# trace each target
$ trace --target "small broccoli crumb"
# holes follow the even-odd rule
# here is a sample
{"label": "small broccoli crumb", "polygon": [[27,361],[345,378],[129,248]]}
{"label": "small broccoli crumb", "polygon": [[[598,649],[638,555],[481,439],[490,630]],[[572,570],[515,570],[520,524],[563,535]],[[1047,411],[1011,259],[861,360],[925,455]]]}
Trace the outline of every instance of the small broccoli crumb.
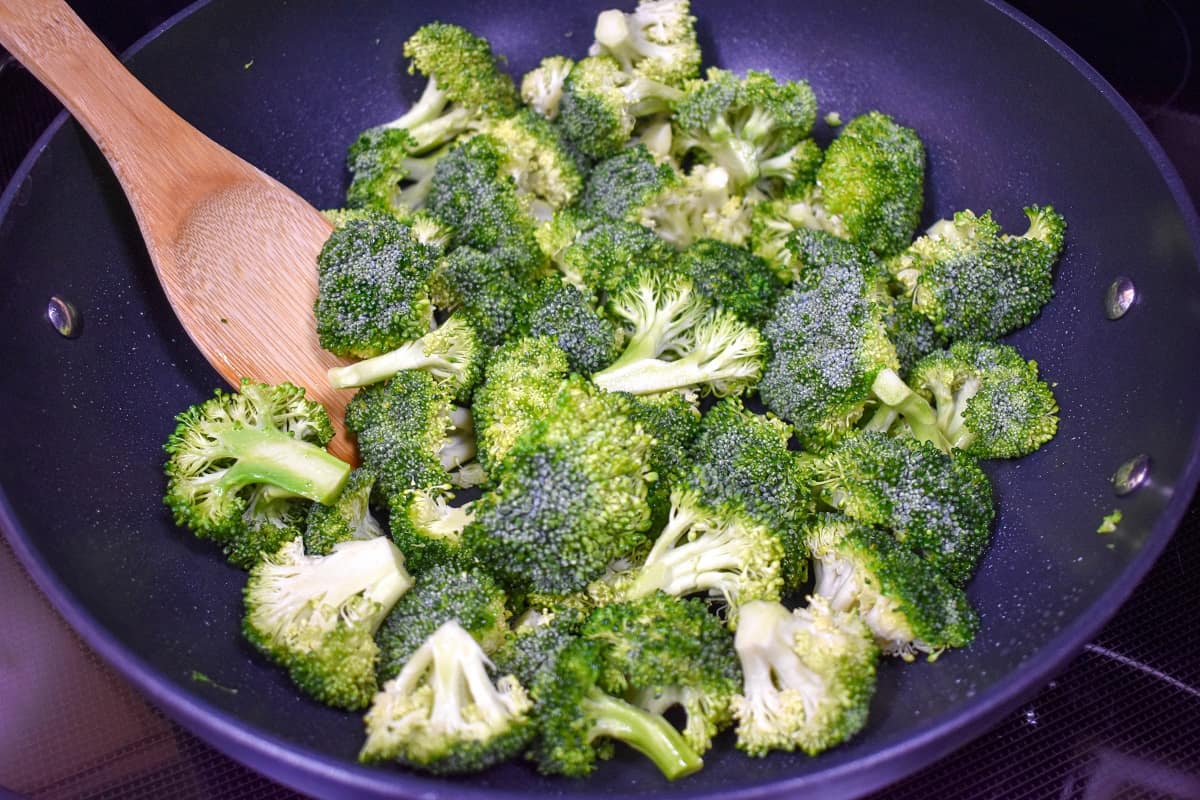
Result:
{"label": "small broccoli crumb", "polygon": [[248,70],[252,67],[254,63],[254,59],[251,59],[251,60],[244,64],[244,70]]}
{"label": "small broccoli crumb", "polygon": [[1105,516],[1097,529],[1097,534],[1106,534],[1115,532],[1118,525],[1121,521],[1123,516],[1122,512],[1118,509],[1114,509],[1111,513]]}
{"label": "small broccoli crumb", "polygon": [[196,682],[206,684],[221,691],[231,694],[238,694],[237,688],[228,687],[218,683],[205,674],[199,671],[193,670],[190,675],[191,679]]}
{"label": "small broccoli crumb", "polygon": [[836,111],[830,111],[825,115],[824,120],[826,124],[831,127],[838,127],[843,123],[840,114]]}

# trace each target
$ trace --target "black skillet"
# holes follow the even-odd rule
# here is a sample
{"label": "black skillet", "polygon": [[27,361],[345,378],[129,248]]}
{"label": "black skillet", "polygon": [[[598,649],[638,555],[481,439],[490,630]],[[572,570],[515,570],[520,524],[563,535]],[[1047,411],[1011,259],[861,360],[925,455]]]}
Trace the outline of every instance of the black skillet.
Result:
{"label": "black skillet", "polygon": [[[1108,85],[1049,34],[1006,8],[982,2],[695,3],[706,60],[736,70],[759,68],[812,81],[823,108],[848,117],[878,107],[920,131],[929,151],[926,223],[964,207],[993,210],[1002,223],[1020,229],[1024,203],[1053,203],[1069,220],[1068,246],[1057,277],[1057,297],[1032,327],[1010,338],[1056,383],[1063,421],[1057,440],[1031,458],[990,466],[1001,511],[993,546],[969,591],[984,620],[976,644],[930,664],[885,664],[867,728],[854,741],[816,758],[781,754],[751,761],[721,738],[701,773],[669,785],[643,759],[619,756],[586,781],[543,778],[521,763],[462,779],[435,779],[395,769],[359,768],[360,719],[310,703],[239,639],[243,574],[172,525],[161,505],[161,450],[174,413],[209,394],[220,381],[190,344],[165,302],[123,196],[102,158],[74,123],[56,122],[0,199],[0,388],[6,433],[0,472],[0,523],[34,578],[88,642],[179,721],[250,766],[312,794],[371,796],[702,796],[727,798],[807,791],[841,797],[883,786],[964,743],[1047,681],[1125,600],[1170,537],[1196,485],[1200,316],[1197,223],[1176,176],[1139,121]],[[584,52],[596,11],[610,4],[521,0],[507,4],[268,0],[194,5],[134,48],[131,66],[149,87],[200,129],[323,207],[337,205],[344,189],[343,154],[356,131],[398,115],[422,86],[401,70],[400,44],[418,25],[435,18],[464,24],[490,39],[518,75],[546,54]],[[76,339],[60,336],[42,317],[52,295],[72,302],[83,320]],[[1121,464],[1148,454],[1150,477],[1133,493],[1118,499],[1110,479]],[[1106,318],[1105,292],[1119,275],[1133,279],[1137,300],[1119,322]],[[1115,535],[1095,534],[1100,518],[1116,507],[1125,515]]]}

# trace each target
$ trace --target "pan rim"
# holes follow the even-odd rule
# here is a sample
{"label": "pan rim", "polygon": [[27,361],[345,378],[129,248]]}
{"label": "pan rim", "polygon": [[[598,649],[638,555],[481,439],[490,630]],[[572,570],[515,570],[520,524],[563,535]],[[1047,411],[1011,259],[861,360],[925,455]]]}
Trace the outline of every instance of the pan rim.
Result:
{"label": "pan rim", "polygon": [[[109,664],[173,719],[228,756],[291,787],[310,793],[368,793],[378,796],[524,797],[519,793],[471,787],[409,772],[389,772],[348,763],[257,729],[206,701],[201,693],[178,685],[156,670],[102,626],[57,578],[50,567],[28,545],[28,534],[19,524],[4,489],[0,485],[0,530],[39,590],[79,636]],[[1100,613],[1084,614],[1054,636],[1018,668],[951,713],[925,724],[870,756],[816,772],[757,786],[726,789],[691,796],[714,798],[758,798],[819,787],[842,794],[863,795],[916,772],[977,737],[1035,693],[1065,667],[1118,611],[1160,556],[1191,503],[1200,479],[1200,427],[1193,431],[1190,456],[1171,497],[1148,534],[1143,547],[1091,607]],[[1200,219],[1176,169],[1147,126],[1110,83],[1060,39],[1026,15],[998,0],[983,0],[986,5],[1014,21],[1068,62],[1112,106],[1149,156],[1169,190],[1186,227],[1195,261],[1200,268]],[[28,176],[49,144],[71,117],[62,110],[37,139],[0,195],[0,223],[6,218]],[[126,62],[173,27],[212,4],[212,0],[196,0],[137,40],[118,57]],[[578,797],[601,797],[580,784]]]}

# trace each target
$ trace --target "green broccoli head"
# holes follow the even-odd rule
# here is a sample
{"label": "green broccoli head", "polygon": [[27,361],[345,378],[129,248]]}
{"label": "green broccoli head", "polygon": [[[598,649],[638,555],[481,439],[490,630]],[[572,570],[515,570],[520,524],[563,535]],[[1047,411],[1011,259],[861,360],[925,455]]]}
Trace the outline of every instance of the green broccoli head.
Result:
{"label": "green broccoli head", "polygon": [[404,55],[411,60],[409,72],[422,74],[450,101],[493,116],[505,116],[517,111],[520,103],[518,94],[511,78],[501,70],[497,57],[486,40],[457,25],[434,22],[421,27],[404,44]]}
{"label": "green broccoli head", "polygon": [[699,239],[680,253],[676,262],[678,269],[691,278],[697,290],[719,306],[725,308],[751,325],[761,325],[771,314],[775,300],[782,293],[783,283],[768,263],[745,248],[711,239]]}
{"label": "green broccoli head", "polygon": [[590,291],[582,290],[558,276],[548,276],[534,288],[526,317],[520,328],[521,335],[532,337],[551,337],[567,356],[570,370],[582,374],[590,374],[610,364],[619,351],[617,331],[611,322],[597,311],[598,301]]}
{"label": "green broccoli head", "polygon": [[823,238],[844,241],[847,235],[840,217],[833,215],[823,206],[821,189],[813,184],[796,193],[760,202],[752,207],[750,222],[749,245],[754,252],[774,267],[778,275],[785,281],[801,281],[806,270],[813,267],[803,259],[806,247],[822,244]]}
{"label": "green broccoli head", "polygon": [[463,542],[481,562],[493,565],[511,587],[551,593],[575,592],[603,574],[610,561],[627,553],[643,541],[651,518],[646,493],[654,477],[646,461],[652,438],[630,420],[626,398],[595,389],[587,380],[574,375],[563,384],[543,415],[510,449],[495,488],[476,501],[474,521],[463,532]]}
{"label": "green broccoli head", "polygon": [[483,130],[503,148],[505,156],[502,172],[512,178],[527,214],[537,219],[546,220],[557,210],[571,204],[583,188],[583,177],[558,128],[543,117],[533,111],[525,110],[514,115],[490,121]]}
{"label": "green broccoli head", "polygon": [[351,178],[346,197],[347,205],[353,209],[361,209],[401,216],[422,208],[429,191],[437,161],[449,151],[449,145],[418,155],[419,145],[407,129],[378,126],[361,133],[347,151],[347,165]]}
{"label": "green broccoli head", "polygon": [[403,371],[388,381],[361,389],[348,403],[346,415],[346,426],[357,434],[359,451],[363,466],[377,473],[380,493],[388,498],[414,488],[430,488],[452,483],[471,485],[478,482],[473,425],[468,411],[453,404],[444,388],[438,385],[430,375],[421,371]]}
{"label": "green broccoli head", "polygon": [[893,276],[911,298],[912,308],[931,321],[939,333],[950,339],[993,340],[1029,324],[1053,295],[1053,269],[1062,249],[1065,220],[1051,207],[1031,206],[1025,210],[1031,225],[1023,236],[1004,235],[989,211],[978,217],[969,211],[960,211],[950,220],[939,221],[904,251],[885,263]]}
{"label": "green broccoli head", "polygon": [[684,713],[683,739],[699,754],[710,748],[713,736],[732,722],[731,700],[741,687],[742,676],[731,638],[719,619],[709,612],[703,600],[681,599],[659,592],[634,600],[603,605],[592,612],[582,631],[583,639],[602,643],[600,687],[611,694],[622,693],[631,703],[657,716],[678,705]]}
{"label": "green broccoli head", "polygon": [[[565,278],[581,288],[606,296],[616,292],[639,267],[665,266],[674,258],[675,249],[651,231],[636,223],[613,220],[601,220],[575,215],[571,236],[551,258],[555,266]],[[565,233],[566,222],[557,225],[560,232]]]}
{"label": "green broccoli head", "polygon": [[666,521],[671,505],[671,495],[676,485],[681,485],[692,468],[691,447],[700,429],[701,414],[693,401],[680,392],[640,397],[629,395],[631,402],[630,417],[654,439],[648,454],[648,461],[657,478],[650,487],[649,499],[653,520],[651,530],[661,530]]}
{"label": "green broccoli head", "polygon": [[678,183],[680,179],[670,163],[659,163],[643,143],[622,148],[614,155],[596,164],[590,172],[580,200],[580,208],[587,214],[608,219],[636,222],[643,207],[666,189]]}
{"label": "green broccoli head", "polygon": [[552,120],[557,118],[565,80],[575,62],[566,56],[556,55],[542,59],[538,66],[523,76],[520,87],[521,98],[528,107],[547,119]]}
{"label": "green broccoli head", "polygon": [[455,315],[471,327],[485,345],[495,346],[505,340],[522,319],[540,260],[540,252],[536,256],[522,245],[508,243],[492,251],[481,251],[469,246],[458,247],[449,254],[433,281],[434,294],[444,307],[454,310]]}
{"label": "green broccoli head", "polygon": [[309,501],[333,503],[348,479],[351,467],[322,449],[333,436],[332,424],[322,405],[306,399],[304,390],[291,384],[268,385],[243,380],[238,393],[217,392],[208,401],[192,406],[176,417],[177,425],[165,444],[167,486],[164,499],[177,524],[189,528],[196,536],[221,543],[233,562],[246,567],[302,531]]}
{"label": "green broccoli head", "polygon": [[595,40],[589,50],[590,55],[607,55],[616,59],[624,72],[635,73],[681,88],[699,75],[701,52],[695,35],[695,18],[691,16],[688,0],[641,0],[634,11],[627,14],[619,10],[607,10],[598,15],[594,32]]}
{"label": "green broccoli head", "polygon": [[365,763],[395,761],[440,775],[476,772],[514,756],[522,750],[535,733],[530,721],[531,702],[525,688],[510,674],[494,680],[489,673],[492,666],[482,646],[457,622],[451,618],[431,633],[375,697],[365,718],[367,737],[359,757]]}
{"label": "green broccoli head", "polygon": [[758,381],[768,348],[760,332],[727,311],[716,308],[697,291],[691,279],[674,269],[665,270],[644,266],[634,271],[609,301],[609,313],[624,325],[626,345],[620,356],[610,365],[592,376],[596,384],[607,390],[643,395],[675,391],[701,391],[718,396],[739,394]]}
{"label": "green broccoli head", "polygon": [[815,593],[827,599],[831,608],[837,611],[856,611],[867,624],[883,652],[911,660],[916,652],[928,653],[931,659],[948,647],[963,647],[970,643],[978,629],[978,617],[961,588],[886,532],[836,515],[822,515],[809,530],[808,541],[814,557]]}
{"label": "green broccoli head", "polygon": [[751,232],[751,213],[754,203],[736,190],[728,172],[718,165],[697,164],[680,180],[667,185],[641,208],[638,222],[651,229],[678,249],[684,248],[697,239],[711,238],[737,245],[745,244]]}
{"label": "green broccoli head", "polygon": [[802,750],[812,756],[852,737],[864,726],[874,690],[878,651],[868,627],[857,613],[833,610],[825,597],[810,597],[807,606],[790,611],[779,602],[755,601],[743,606],[743,616],[734,641],[745,678],[743,691],[733,701],[738,747],[750,755],[761,756],[772,750]]}
{"label": "green broccoli head", "polygon": [[353,220],[334,230],[318,257],[318,294],[315,306],[317,334],[322,347],[338,355],[368,358],[385,353],[425,334],[431,326],[433,309],[429,295],[429,282],[443,252],[438,245],[420,240],[420,231],[388,215],[372,214],[361,219]]}
{"label": "green broccoli head", "polygon": [[309,556],[328,555],[335,545],[344,541],[369,540],[385,534],[383,528],[371,513],[370,502],[376,478],[372,470],[359,468],[351,472],[343,490],[329,505],[314,503],[308,513],[303,533],[304,550]]}
{"label": "green broccoli head", "polygon": [[484,384],[475,394],[472,411],[477,431],[478,456],[486,472],[495,476],[515,443],[539,421],[545,417],[570,370],[569,358],[551,337],[521,338],[506,343],[495,350],[486,368]]}
{"label": "green broccoli head", "polygon": [[383,620],[375,638],[379,648],[377,674],[382,682],[398,674],[410,658],[437,629],[446,622],[455,621],[489,654],[500,647],[508,635],[506,595],[487,573],[460,558],[452,558],[415,573],[415,584],[394,606]]}
{"label": "green broccoli head", "polygon": [[327,556],[305,556],[302,540],[298,537],[252,567],[244,592],[245,610],[243,634],[259,651],[288,670],[294,682],[306,693],[325,704],[347,709],[366,708],[376,690],[375,666],[379,651],[373,637],[384,617],[412,584],[401,554],[386,537],[337,543]]}
{"label": "green broccoli head", "polygon": [[536,597],[534,604],[515,621],[505,642],[493,655],[497,670],[503,674],[512,674],[525,686],[533,686],[553,672],[558,658],[567,646],[577,640],[588,615],[588,611],[568,604],[554,603],[540,603]]}
{"label": "green broccoli head", "polygon": [[956,582],[965,583],[973,572],[990,539],[990,529],[995,513],[992,489],[986,475],[972,458],[960,453],[945,454],[932,445],[907,438],[894,438],[878,432],[866,432],[846,440],[823,457],[806,462],[805,468],[822,503],[859,522],[888,529],[903,545]]}
{"label": "green broccoli head", "polygon": [[784,187],[807,174],[812,150],[799,145],[811,132],[816,113],[816,98],[805,81],[778,82],[768,72],[748,71],[743,79],[726,70],[711,68],[706,80],[693,84],[677,106],[674,117],[674,151],[682,157],[690,153],[725,169],[738,192],[756,187],[768,194],[779,195]]}
{"label": "green broccoli head", "polygon": [[1049,384],[1039,378],[1036,361],[1026,361],[1012,346],[988,342],[957,341],[946,351],[938,351],[923,358],[914,366],[908,381],[912,387],[932,400],[937,413],[938,422],[951,446],[979,458],[1016,458],[1032,452],[1051,439],[1057,431],[1058,407]]}
{"label": "green broccoli head", "polygon": [[393,541],[405,555],[406,561],[414,573],[421,574],[433,567],[447,562],[469,560],[461,546],[462,531],[473,518],[473,503],[452,504],[455,496],[446,485],[423,488],[414,488],[388,497],[389,531]]}
{"label": "green broccoli head", "polygon": [[874,111],[851,120],[829,146],[817,175],[824,207],[830,214],[838,216],[848,239],[868,247],[881,258],[902,251],[910,242],[918,224],[923,203],[925,154],[922,142],[913,130],[897,124],[887,115]]}
{"label": "green broccoli head", "polygon": [[617,154],[630,139],[639,118],[670,110],[683,94],[678,88],[641,74],[622,71],[619,61],[609,56],[599,55],[585,58],[576,63],[566,77],[559,109],[558,123],[566,137],[586,156],[596,159],[603,159]]}

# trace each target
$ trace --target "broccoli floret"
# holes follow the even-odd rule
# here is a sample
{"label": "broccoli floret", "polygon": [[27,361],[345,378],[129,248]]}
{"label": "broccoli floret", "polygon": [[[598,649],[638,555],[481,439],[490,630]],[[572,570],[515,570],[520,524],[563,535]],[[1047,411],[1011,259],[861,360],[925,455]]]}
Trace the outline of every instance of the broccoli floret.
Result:
{"label": "broccoli floret", "polygon": [[918,361],[929,354],[945,348],[949,343],[946,337],[937,331],[936,326],[928,319],[913,309],[910,295],[902,293],[896,296],[883,301],[883,320],[888,337],[895,347],[901,374],[908,375]]}
{"label": "broccoli floret", "polygon": [[676,271],[642,267],[636,271],[610,301],[610,314],[620,320],[625,329],[626,345],[620,356],[609,366],[593,375],[595,383],[605,389],[641,395],[684,390],[699,390],[719,396],[741,393],[756,382],[761,374],[766,354],[766,343],[757,329],[744,323],[730,312],[715,308],[696,290],[691,280]]}
{"label": "broccoli floret", "polygon": [[534,274],[540,261],[540,252],[535,256],[522,245],[505,245],[489,252],[480,251],[468,246],[458,247],[449,254],[433,281],[433,293],[445,309],[455,309],[455,314],[474,329],[485,345],[494,346],[502,342],[522,319],[534,281]]}
{"label": "broccoli floret", "polygon": [[424,371],[404,371],[386,382],[363,388],[347,403],[346,426],[356,433],[362,464],[376,473],[381,494],[388,498],[414,488],[430,488],[452,483],[462,486],[474,485],[482,479],[478,465],[474,460],[476,450],[471,416],[468,410],[454,405],[445,391]]}
{"label": "broccoli floret", "polygon": [[346,194],[347,205],[354,209],[365,209],[398,215],[421,209],[429,190],[437,161],[450,150],[448,145],[422,155],[415,155],[418,145],[409,132],[401,128],[375,127],[360,134],[348,150],[347,166],[352,178]]}
{"label": "broccoli floret", "polygon": [[761,325],[771,314],[775,300],[783,292],[784,284],[767,262],[744,248],[711,239],[699,239],[681,252],[676,262],[678,269],[690,278],[698,291],[720,306],[727,309],[751,325]]}
{"label": "broccoli floret", "polygon": [[311,556],[328,555],[336,544],[344,541],[367,540],[384,535],[384,529],[371,513],[369,500],[377,478],[371,470],[359,468],[351,472],[343,490],[329,505],[316,503],[309,509],[303,535],[305,553]]}
{"label": "broccoli floret", "polygon": [[979,458],[1015,458],[1032,452],[1051,439],[1057,431],[1057,405],[1050,385],[1039,379],[1036,361],[1027,361],[1011,346],[995,343],[958,341],[948,349],[925,356],[912,370],[908,382],[915,390],[932,399],[939,425],[951,447]]}
{"label": "broccoli floret", "polygon": [[603,574],[609,562],[633,550],[643,539],[651,518],[646,495],[653,477],[646,460],[652,438],[629,419],[627,398],[595,389],[584,379],[574,375],[565,382],[543,415],[510,449],[496,487],[475,502],[475,520],[463,531],[463,543],[483,563],[491,565],[511,586],[552,593],[575,592]]}
{"label": "broccoli floret", "polygon": [[734,644],[744,673],[744,691],[733,700],[739,748],[751,755],[762,756],[770,750],[802,750],[812,756],[851,737],[864,726],[874,688],[878,650],[864,621],[856,614],[833,610],[823,596],[809,597],[808,606],[791,611],[778,602],[756,601],[745,604]]}
{"label": "broccoli floret", "polygon": [[641,397],[631,396],[630,418],[654,439],[648,454],[648,462],[656,476],[648,497],[653,519],[651,530],[660,530],[666,522],[671,504],[671,494],[676,485],[682,482],[692,466],[691,447],[700,429],[700,412],[693,401],[680,392]]}
{"label": "broccoli floret", "polygon": [[877,432],[866,432],[846,440],[822,457],[809,460],[804,466],[820,502],[859,522],[889,529],[898,541],[958,583],[966,583],[987,546],[995,513],[991,487],[988,478],[972,458],[961,453],[945,454],[932,445],[907,438],[893,438]]}
{"label": "broccoli floret", "polygon": [[1053,268],[1062,250],[1065,221],[1051,206],[1025,208],[1031,226],[1023,236],[1004,235],[988,211],[979,217],[968,211],[957,212],[952,220],[939,221],[905,251],[886,262],[886,267],[910,298],[913,309],[930,320],[938,332],[951,339],[993,340],[1029,324],[1053,295]]}
{"label": "broccoli floret", "polygon": [[675,597],[703,593],[722,602],[720,607],[730,628],[737,629],[742,604],[755,600],[780,600],[783,587],[781,564],[784,554],[784,544],[779,532],[760,523],[736,506],[710,504],[693,489],[679,488],[673,491],[668,519],[645,559],[635,568],[615,582],[615,595],[620,598],[639,599],[660,591]]}
{"label": "broccoli floret", "polygon": [[504,644],[508,632],[505,594],[491,577],[480,569],[467,566],[459,559],[452,559],[415,573],[415,584],[394,606],[384,619],[375,636],[379,649],[377,672],[381,682],[395,676],[412,656],[437,629],[446,622],[455,621],[489,654]]}
{"label": "broccoli floret", "polygon": [[636,9],[628,14],[616,9],[604,11],[598,15],[594,33],[595,40],[589,51],[591,56],[606,55],[615,58],[624,71],[636,73],[678,87],[699,76],[701,53],[695,34],[695,18],[691,16],[688,0],[640,0]]}
{"label": "broccoli floret", "polygon": [[922,142],[913,130],[897,124],[887,115],[871,111],[850,121],[830,145],[817,175],[817,182],[821,189],[823,205],[829,214],[837,216],[848,238],[867,247],[881,258],[902,251],[910,242],[917,227],[923,202],[925,153]]}
{"label": "broccoli floret", "polygon": [[538,67],[525,74],[522,79],[520,89],[521,96],[526,105],[549,120],[553,120],[557,117],[565,79],[575,62],[568,57],[557,55],[542,59]]}
{"label": "broccoli floret", "polygon": [[404,552],[409,568],[419,575],[434,566],[464,557],[461,545],[461,532],[473,518],[473,502],[452,505],[455,496],[445,485],[426,488],[411,489],[388,498],[390,514],[389,527],[392,540]]}
{"label": "broccoli floret", "polygon": [[553,668],[540,676],[530,692],[534,702],[534,719],[540,733],[532,748],[540,772],[578,777],[593,773],[597,761],[613,756],[613,741],[620,741],[648,757],[668,779],[675,779],[697,771],[704,765],[702,759],[680,734],[662,715],[648,712],[601,689],[602,668],[600,662],[606,649],[604,643],[594,640],[578,640],[567,645],[554,661]]}
{"label": "broccoli floret", "polygon": [[318,294],[315,304],[317,334],[322,347],[338,355],[368,358],[387,352],[423,335],[431,328],[433,308],[429,296],[429,282],[442,254],[439,244],[423,241],[425,228],[403,224],[391,216],[373,214],[362,219],[353,220],[334,230],[318,257]]}
{"label": "broccoli floret", "polygon": [[331,504],[343,489],[352,468],[322,449],[333,436],[332,424],[322,405],[306,399],[304,390],[289,383],[270,385],[243,380],[237,394],[218,391],[206,402],[192,406],[176,417],[177,425],[165,444],[167,486],[164,499],[177,525],[185,526],[200,538],[212,540],[223,546],[233,563],[246,567],[302,531],[309,501]]}
{"label": "broccoli floret", "polygon": [[376,696],[365,718],[367,738],[358,758],[365,763],[396,761],[437,774],[454,774],[478,771],[518,754],[534,734],[529,715],[532,704],[524,687],[510,674],[493,681],[488,671],[491,664],[481,646],[455,620],[449,620],[432,633]]}
{"label": "broccoli floret", "polygon": [[381,355],[345,366],[332,368],[327,373],[331,385],[337,388],[361,387],[386,380],[405,370],[425,370],[450,391],[457,402],[468,402],[471,393],[480,380],[487,352],[474,326],[457,316],[451,316],[443,325],[419,338]]}
{"label": "broccoli floret", "polygon": [[674,150],[681,158],[692,153],[709,162],[720,166],[727,172],[736,191],[743,192],[754,187],[766,195],[779,195],[782,189],[804,175],[811,151],[799,145],[811,132],[816,112],[816,100],[812,90],[805,81],[777,82],[768,72],[748,71],[743,79],[728,71],[711,68],[705,81],[694,84],[676,107],[674,118]]}
{"label": "broccoli floret", "polygon": [[492,136],[480,134],[458,145],[437,163],[426,204],[429,214],[453,231],[451,247],[468,246],[484,252],[503,247],[516,248],[527,254],[540,253],[534,234],[535,222],[519,195],[518,186],[509,173],[508,155],[502,142]]}
{"label": "broccoli floret", "polygon": [[683,94],[678,88],[640,74],[624,72],[616,59],[608,56],[590,56],[576,63],[566,77],[559,109],[558,123],[566,137],[584,154],[596,160],[616,155],[629,140],[639,118],[670,110]]}
{"label": "broccoli floret", "polygon": [[822,515],[809,531],[809,545],[814,557],[815,594],[825,597],[834,611],[856,610],[870,628],[883,652],[911,660],[916,652],[928,653],[931,660],[947,647],[963,647],[970,643],[978,628],[978,617],[963,591],[930,564],[903,546],[887,533],[835,515]]}
{"label": "broccoli floret", "polygon": [[302,540],[298,537],[252,567],[244,592],[245,610],[243,632],[247,639],[269,658],[287,669],[293,680],[303,691],[320,701],[340,708],[357,709],[366,707],[376,690],[375,665],[379,651],[373,637],[385,615],[412,585],[402,555],[386,537],[337,543],[328,556],[306,556]]}
{"label": "broccoli floret", "polygon": [[552,231],[548,231],[542,240],[546,246],[558,248],[549,257],[563,276],[578,287],[606,296],[616,291],[637,267],[665,266],[670,263],[676,253],[673,247],[651,231],[636,223],[613,220],[601,221],[573,211],[568,215],[556,216]]}
{"label": "broccoli floret", "polygon": [[504,674],[512,674],[525,686],[534,686],[554,669],[559,656],[570,643],[577,640],[590,611],[564,604],[538,604],[534,604],[514,624],[505,642],[493,656],[498,671]]}
{"label": "broccoli floret", "polygon": [[590,374],[610,364],[620,350],[616,327],[596,310],[597,300],[591,292],[583,290],[557,276],[549,276],[534,288],[524,324],[520,326],[519,335],[531,337],[551,337],[567,356],[570,369],[581,374]]}
{"label": "broccoli floret", "polygon": [[672,165],[658,163],[644,144],[638,144],[624,148],[614,155],[596,164],[590,173],[580,199],[580,208],[588,214],[609,219],[636,222],[642,208],[666,189],[677,184],[680,180]]}
{"label": "broccoli floret", "polygon": [[609,604],[593,610],[580,635],[586,640],[604,642],[600,688],[614,694],[621,693],[626,700],[652,714],[660,714],[677,705],[685,714],[683,738],[698,754],[710,748],[712,737],[732,721],[731,700],[741,686],[742,676],[730,634],[700,599],[678,599],[660,592],[636,600]]}
{"label": "broccoli floret", "polygon": [[[847,235],[840,217],[831,215],[822,204],[820,187],[811,186],[799,192],[756,204],[751,211],[749,244],[752,250],[775,268],[778,275],[785,281],[799,281],[806,265],[803,260],[804,247],[822,241],[820,237],[813,239],[807,232],[819,232],[827,238],[845,239]],[[792,242],[798,235],[802,243],[798,246]]]}
{"label": "broccoli floret", "polygon": [[495,475],[516,441],[546,415],[570,370],[568,357],[550,337],[515,339],[503,345],[494,352],[486,368],[484,385],[475,393],[472,410],[477,432],[478,457],[486,472]]}
{"label": "broccoli floret", "polygon": [[751,205],[744,196],[736,192],[725,169],[716,165],[698,164],[682,179],[668,185],[641,209],[638,221],[655,232],[678,249],[684,248],[698,238],[711,238],[737,245],[745,244],[750,233]]}
{"label": "broccoli floret", "polygon": [[485,127],[485,132],[496,140],[504,150],[505,157],[502,172],[512,178],[527,213],[537,220],[548,220],[556,210],[572,203],[583,187],[583,176],[567,147],[557,127],[533,111],[526,110],[511,116],[491,121]]}

